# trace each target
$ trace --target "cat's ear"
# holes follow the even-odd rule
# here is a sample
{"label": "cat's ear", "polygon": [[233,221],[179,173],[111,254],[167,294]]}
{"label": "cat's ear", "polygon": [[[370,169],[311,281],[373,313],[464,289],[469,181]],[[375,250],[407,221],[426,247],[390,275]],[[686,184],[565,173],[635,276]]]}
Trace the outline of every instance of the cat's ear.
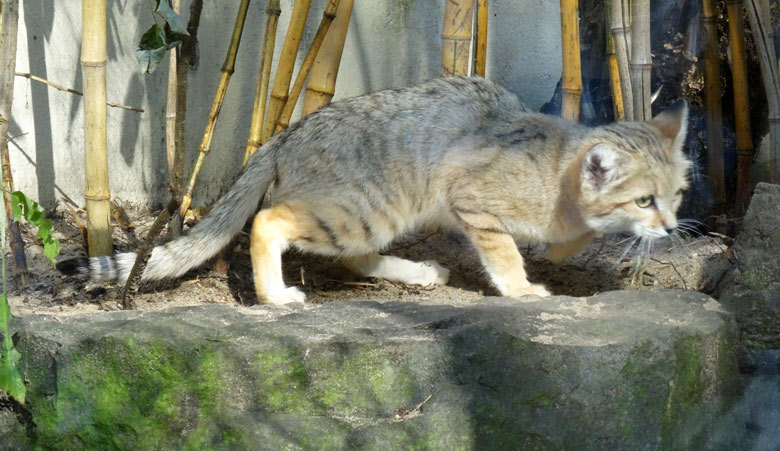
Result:
{"label": "cat's ear", "polygon": [[688,106],[686,100],[680,99],[674,103],[661,113],[656,116],[648,122],[659,130],[663,138],[667,139],[667,149],[672,150],[677,150],[682,148],[687,134],[688,110]]}
{"label": "cat's ear", "polygon": [[588,150],[583,158],[581,170],[583,183],[591,187],[594,191],[598,192],[605,186],[620,180],[624,178],[626,174],[625,170],[630,160],[630,156],[608,144],[602,143],[595,145]]}

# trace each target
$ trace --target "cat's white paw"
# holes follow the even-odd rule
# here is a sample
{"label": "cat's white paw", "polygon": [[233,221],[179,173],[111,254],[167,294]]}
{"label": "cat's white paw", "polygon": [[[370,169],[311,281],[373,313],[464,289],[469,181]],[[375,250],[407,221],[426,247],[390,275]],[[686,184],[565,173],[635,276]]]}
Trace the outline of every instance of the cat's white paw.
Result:
{"label": "cat's white paw", "polygon": [[404,282],[408,284],[416,284],[425,286],[434,284],[439,285],[444,285],[448,282],[450,271],[434,261],[427,261],[418,263],[414,274],[410,274],[405,278]]}
{"label": "cat's white paw", "polygon": [[269,293],[265,296],[266,302],[278,305],[282,305],[292,303],[304,303],[306,296],[301,290],[296,287],[286,287],[285,289]]}
{"label": "cat's white paw", "polygon": [[543,285],[539,284],[530,284],[529,286],[515,289],[510,295],[512,297],[519,297],[527,295],[535,295],[540,297],[544,297],[551,296],[551,294]]}

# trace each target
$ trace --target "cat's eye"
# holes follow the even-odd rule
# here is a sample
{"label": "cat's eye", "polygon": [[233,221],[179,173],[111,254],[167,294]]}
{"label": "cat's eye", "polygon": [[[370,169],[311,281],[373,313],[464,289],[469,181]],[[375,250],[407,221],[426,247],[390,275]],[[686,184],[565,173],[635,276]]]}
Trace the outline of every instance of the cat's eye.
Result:
{"label": "cat's eye", "polygon": [[654,196],[652,195],[648,195],[639,198],[635,201],[637,205],[641,208],[646,208],[652,205],[654,201]]}

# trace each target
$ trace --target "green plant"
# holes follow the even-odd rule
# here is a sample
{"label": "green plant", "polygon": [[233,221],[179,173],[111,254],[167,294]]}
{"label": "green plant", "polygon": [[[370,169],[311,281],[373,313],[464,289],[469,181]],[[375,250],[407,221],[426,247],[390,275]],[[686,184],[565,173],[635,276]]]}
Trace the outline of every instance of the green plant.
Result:
{"label": "green plant", "polygon": [[[0,344],[0,388],[20,403],[24,405],[26,389],[21,373],[17,365],[22,357],[19,351],[15,349],[8,325],[8,321],[11,315],[6,290],[6,262],[5,258],[6,240],[6,213],[4,208],[0,208],[0,270],[2,281],[2,294],[0,294],[0,333],[2,337]],[[20,191],[14,191],[11,195],[14,220],[18,221],[23,217],[31,224],[38,228],[38,235],[43,242],[44,253],[54,264],[60,249],[58,240],[52,235],[52,222],[44,217],[46,211],[36,202],[31,200]]]}
{"label": "green plant", "polygon": [[177,13],[173,11],[169,5],[167,0],[155,0],[156,4],[154,14],[161,17],[165,22],[162,27],[155,22],[142,36],[141,40],[136,50],[136,55],[141,69],[144,74],[150,74],[154,72],[159,64],[163,59],[167,51],[177,46],[184,38],[189,36],[186,26]]}

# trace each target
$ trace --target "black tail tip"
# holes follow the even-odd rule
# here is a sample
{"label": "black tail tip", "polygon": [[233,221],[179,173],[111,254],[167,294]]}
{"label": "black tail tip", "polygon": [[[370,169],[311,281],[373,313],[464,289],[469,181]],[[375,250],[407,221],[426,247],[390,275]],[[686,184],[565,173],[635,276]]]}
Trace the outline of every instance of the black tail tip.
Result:
{"label": "black tail tip", "polygon": [[89,267],[89,259],[85,257],[79,257],[66,260],[56,263],[55,268],[63,274],[68,275],[77,275],[83,273],[83,269]]}

